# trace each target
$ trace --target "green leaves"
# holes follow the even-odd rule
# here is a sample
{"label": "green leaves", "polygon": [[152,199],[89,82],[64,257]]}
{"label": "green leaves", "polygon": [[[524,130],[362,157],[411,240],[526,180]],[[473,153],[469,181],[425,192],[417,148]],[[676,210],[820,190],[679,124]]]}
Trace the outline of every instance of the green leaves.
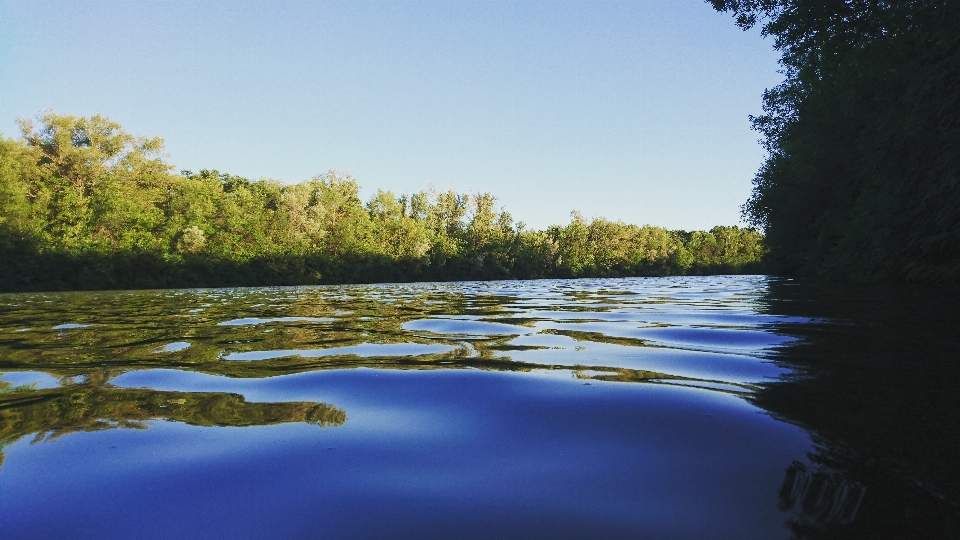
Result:
{"label": "green leaves", "polygon": [[575,211],[569,224],[531,232],[514,222],[492,194],[426,191],[407,196],[380,190],[364,204],[357,181],[348,174],[333,170],[297,184],[285,185],[269,179],[253,180],[213,170],[172,174],[162,154],[162,140],[132,136],[104,117],[83,118],[49,113],[39,118],[39,126],[23,120],[23,140],[0,140],[0,289],[101,288],[297,284],[353,282],[652,275],[736,271],[759,260],[761,236],[755,231],[732,227],[691,234],[598,219],[588,222]]}
{"label": "green leaves", "polygon": [[714,8],[732,12],[743,27],[762,22],[764,34],[774,37],[786,78],[782,84],[764,93],[764,115],[751,119],[769,155],[755,178],[752,198],[743,206],[744,219],[766,231],[772,270],[847,279],[952,280],[960,278],[960,195],[956,188],[960,169],[960,6],[951,2],[928,0],[902,2],[795,0],[760,1],[712,0]]}

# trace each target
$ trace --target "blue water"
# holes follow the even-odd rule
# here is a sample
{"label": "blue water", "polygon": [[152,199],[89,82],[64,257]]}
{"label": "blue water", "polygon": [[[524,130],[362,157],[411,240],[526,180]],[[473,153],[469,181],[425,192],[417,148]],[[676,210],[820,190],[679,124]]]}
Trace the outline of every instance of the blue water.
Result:
{"label": "blue water", "polygon": [[[801,374],[794,365],[777,359],[782,352],[805,342],[800,329],[825,323],[813,316],[774,312],[769,308],[770,280],[760,276],[743,276],[163,291],[0,295],[0,452],[0,530],[3,538],[570,538],[763,539],[796,537],[795,523],[812,520],[793,500],[808,493],[799,481],[820,466],[810,458],[823,444],[814,430],[757,404],[768,386]],[[827,488],[838,509],[813,524],[827,529],[855,523],[866,489],[861,481],[836,479]]]}

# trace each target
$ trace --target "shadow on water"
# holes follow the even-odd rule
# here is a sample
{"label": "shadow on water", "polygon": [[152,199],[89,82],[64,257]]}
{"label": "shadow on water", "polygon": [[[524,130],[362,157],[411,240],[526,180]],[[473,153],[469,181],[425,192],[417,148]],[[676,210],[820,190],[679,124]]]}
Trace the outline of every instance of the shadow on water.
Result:
{"label": "shadow on water", "polygon": [[763,384],[753,401],[782,420],[797,424],[811,432],[818,449],[810,456],[812,468],[797,464],[789,468],[780,496],[780,508],[791,513],[790,527],[798,538],[960,538],[960,344],[960,290],[926,287],[890,287],[819,284],[773,279],[766,301],[770,315],[814,318],[810,324],[784,326],[781,332],[801,338],[771,356],[796,371],[779,382]]}

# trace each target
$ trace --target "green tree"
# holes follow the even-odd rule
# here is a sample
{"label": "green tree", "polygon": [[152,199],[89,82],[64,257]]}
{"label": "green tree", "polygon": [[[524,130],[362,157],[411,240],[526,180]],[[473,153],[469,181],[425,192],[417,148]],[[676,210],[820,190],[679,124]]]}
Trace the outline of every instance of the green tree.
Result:
{"label": "green tree", "polygon": [[857,0],[826,2],[819,0],[710,0],[714,8],[734,13],[738,25],[746,29],[758,24],[782,54],[784,82],[764,93],[764,114],[751,120],[762,136],[769,156],[755,178],[753,194],[744,207],[744,217],[765,231],[770,261],[776,271],[814,274],[827,277],[867,279],[960,279],[960,190],[956,189],[960,170],[960,114],[960,5],[942,0],[888,2]]}
{"label": "green tree", "polygon": [[163,160],[163,140],[158,138],[135,137],[123,131],[120,125],[98,115],[88,118],[48,113],[39,118],[41,125],[37,128],[32,121],[21,119],[19,123],[26,143],[34,149],[42,180],[33,193],[47,211],[45,228],[42,232],[44,244],[71,251],[86,250],[101,252],[157,249],[156,229],[163,224],[163,213],[159,207],[164,203],[169,184],[169,167]]}
{"label": "green tree", "polygon": [[38,200],[42,193],[41,171],[36,165],[39,159],[36,149],[28,146],[22,141],[0,138],[0,250],[5,249],[9,250],[17,246],[21,249],[26,249],[26,244],[34,245],[38,241],[44,225],[44,221],[39,212],[45,212],[43,197]]}
{"label": "green tree", "polygon": [[39,122],[22,121],[23,139],[0,139],[0,287],[6,290],[296,284],[349,282],[656,275],[688,272],[736,272],[759,256],[760,235],[735,228],[717,228],[707,233],[676,234],[657,227],[630,225],[598,218],[588,222],[575,211],[569,224],[531,232],[499,206],[493,194],[427,190],[407,196],[380,190],[365,203],[360,200],[358,183],[352,176],[333,170],[303,182],[285,185],[270,179],[254,180],[210,169],[172,174],[164,158],[162,140],[127,135],[118,124],[100,116],[86,118],[51,114],[39,116]]}

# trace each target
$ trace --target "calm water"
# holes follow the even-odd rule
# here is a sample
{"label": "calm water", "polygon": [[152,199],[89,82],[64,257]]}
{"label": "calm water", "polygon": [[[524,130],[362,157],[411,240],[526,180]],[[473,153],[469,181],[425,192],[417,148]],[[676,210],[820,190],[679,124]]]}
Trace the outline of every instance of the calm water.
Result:
{"label": "calm water", "polygon": [[953,538],[960,535],[960,344],[956,291],[835,288],[756,276],[740,276],[0,295],[0,538],[355,538]]}

